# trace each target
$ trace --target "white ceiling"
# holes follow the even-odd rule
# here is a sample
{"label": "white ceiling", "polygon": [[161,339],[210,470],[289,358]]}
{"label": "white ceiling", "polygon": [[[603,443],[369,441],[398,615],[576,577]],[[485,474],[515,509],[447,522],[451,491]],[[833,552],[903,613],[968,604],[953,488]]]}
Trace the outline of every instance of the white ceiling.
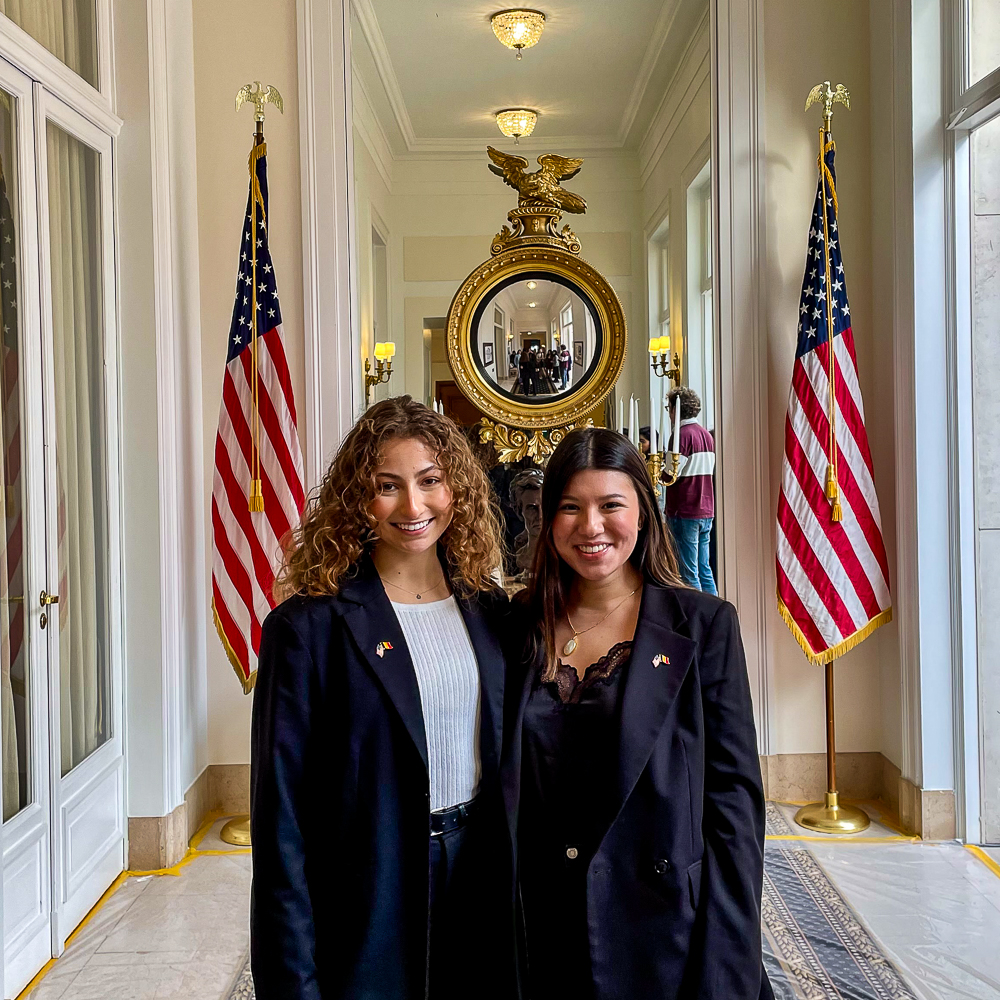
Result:
{"label": "white ceiling", "polygon": [[493,36],[488,17],[509,4],[459,0],[354,0],[352,47],[355,74],[395,154],[482,149],[484,142],[501,140],[492,113],[505,107],[529,107],[541,112],[533,137],[520,143],[526,150],[553,144],[583,148],[637,148],[661,100],[687,43],[708,11],[708,0],[557,0],[539,5],[548,18],[540,41],[519,60]]}

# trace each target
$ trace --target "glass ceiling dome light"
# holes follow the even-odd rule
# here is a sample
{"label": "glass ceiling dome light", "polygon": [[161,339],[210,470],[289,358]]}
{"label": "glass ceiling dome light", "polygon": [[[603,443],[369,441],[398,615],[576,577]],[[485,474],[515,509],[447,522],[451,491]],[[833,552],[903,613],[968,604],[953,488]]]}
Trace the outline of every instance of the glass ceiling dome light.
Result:
{"label": "glass ceiling dome light", "polygon": [[532,47],[538,42],[545,25],[545,15],[538,10],[518,8],[501,11],[491,16],[491,26],[498,40],[508,48],[516,50],[517,58],[520,61],[522,49]]}
{"label": "glass ceiling dome light", "polygon": [[537,122],[538,112],[528,109],[506,109],[496,112],[495,116],[498,128],[505,136],[514,138],[516,145],[520,137],[530,136]]}

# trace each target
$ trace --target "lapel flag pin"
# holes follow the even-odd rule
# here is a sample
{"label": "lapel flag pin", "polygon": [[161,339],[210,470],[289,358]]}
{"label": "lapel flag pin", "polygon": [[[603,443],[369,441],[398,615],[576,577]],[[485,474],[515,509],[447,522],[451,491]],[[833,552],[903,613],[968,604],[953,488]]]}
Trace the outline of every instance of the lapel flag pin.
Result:
{"label": "lapel flag pin", "polygon": [[669,657],[662,653],[659,653],[653,658],[652,663],[655,669],[662,665],[669,665],[670,662]]}
{"label": "lapel flag pin", "polygon": [[385,651],[393,649],[392,644],[387,641],[383,641],[378,644],[376,648],[376,653],[381,659],[384,655]]}

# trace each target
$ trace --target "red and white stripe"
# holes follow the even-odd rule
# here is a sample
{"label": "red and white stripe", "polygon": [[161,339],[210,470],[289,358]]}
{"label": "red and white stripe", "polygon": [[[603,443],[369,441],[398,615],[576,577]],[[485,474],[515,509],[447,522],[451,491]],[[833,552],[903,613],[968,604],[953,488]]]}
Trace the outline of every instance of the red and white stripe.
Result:
{"label": "red and white stripe", "polygon": [[782,482],[777,521],[777,587],[780,612],[811,660],[825,664],[848,650],[891,616],[888,568],[859,383],[852,329],[848,327],[834,338],[837,473],[843,517],[840,522],[832,521],[830,500],[825,495],[829,440],[829,345],[824,342],[795,361],[786,420]]}
{"label": "red and white stripe", "polygon": [[271,589],[281,558],[281,540],[297,523],[305,502],[303,465],[297,430],[296,412],[280,325],[258,337],[259,441],[263,512],[248,511],[251,480],[252,416],[252,357],[249,347],[227,364],[216,444],[212,502],[213,557],[213,608],[216,624],[230,659],[247,692],[254,684],[262,621],[274,605]]}

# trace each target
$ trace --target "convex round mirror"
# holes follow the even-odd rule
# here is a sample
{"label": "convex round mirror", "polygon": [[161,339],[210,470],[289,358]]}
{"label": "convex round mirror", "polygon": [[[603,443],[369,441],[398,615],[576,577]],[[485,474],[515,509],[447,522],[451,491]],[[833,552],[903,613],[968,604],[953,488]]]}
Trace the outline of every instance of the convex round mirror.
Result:
{"label": "convex round mirror", "polygon": [[584,386],[593,375],[596,362],[601,353],[603,334],[597,309],[587,294],[574,282],[539,271],[512,276],[495,286],[489,296],[481,301],[472,319],[472,356],[481,376],[499,393],[519,403],[534,405],[554,400]]}
{"label": "convex round mirror", "polygon": [[512,427],[543,429],[567,426],[591,413],[608,396],[623,365],[625,349],[625,322],[620,303],[607,281],[589,264],[571,252],[553,247],[527,247],[509,250],[480,265],[459,288],[448,313],[447,332],[449,360],[459,388],[487,417]]}

